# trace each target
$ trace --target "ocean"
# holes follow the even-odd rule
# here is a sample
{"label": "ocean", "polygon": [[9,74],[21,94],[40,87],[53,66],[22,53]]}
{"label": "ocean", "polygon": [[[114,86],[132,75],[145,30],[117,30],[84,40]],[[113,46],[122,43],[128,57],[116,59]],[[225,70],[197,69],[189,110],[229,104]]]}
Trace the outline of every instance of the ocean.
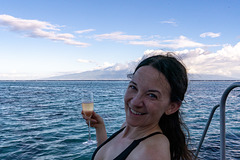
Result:
{"label": "ocean", "polygon": [[[88,137],[88,131],[86,123],[81,117],[81,100],[80,95],[83,90],[90,89],[94,94],[94,110],[103,117],[106,125],[108,136],[117,131],[125,120],[123,97],[129,81],[0,81],[0,160],[10,160],[14,159],[21,160],[80,160],[89,160],[96,147],[95,145],[83,145],[82,143],[86,141]],[[194,151],[197,148],[206,123],[212,108],[220,102],[221,96],[224,91],[234,81],[190,81],[188,90],[185,99],[181,108],[182,116],[189,129],[190,135],[190,146]],[[240,159],[240,88],[236,88],[229,94],[226,105],[226,155],[227,159]],[[199,154],[199,159],[204,159],[209,160],[220,159],[220,134],[219,107],[215,113]],[[94,129],[95,128],[91,128],[92,139],[96,139]]]}

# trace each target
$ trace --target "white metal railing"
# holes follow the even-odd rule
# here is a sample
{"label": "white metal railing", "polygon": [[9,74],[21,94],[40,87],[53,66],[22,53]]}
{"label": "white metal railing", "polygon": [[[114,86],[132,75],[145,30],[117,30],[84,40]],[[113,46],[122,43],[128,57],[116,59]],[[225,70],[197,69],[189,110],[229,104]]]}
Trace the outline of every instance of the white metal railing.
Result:
{"label": "white metal railing", "polygon": [[195,154],[196,160],[203,142],[208,129],[211,122],[211,121],[216,109],[220,106],[220,158],[221,160],[225,160],[226,154],[226,137],[225,120],[225,112],[226,102],[228,95],[234,88],[239,87],[240,87],[240,82],[236,82],[232,84],[223,92],[221,99],[220,104],[214,106],[211,112],[206,125],[199,144]]}
{"label": "white metal railing", "polygon": [[233,89],[237,87],[240,87],[240,82],[235,82],[226,89],[223,94],[220,102],[220,158],[221,160],[225,160],[225,156],[226,140],[225,121],[225,112],[226,100],[228,96],[228,95],[231,91]]}

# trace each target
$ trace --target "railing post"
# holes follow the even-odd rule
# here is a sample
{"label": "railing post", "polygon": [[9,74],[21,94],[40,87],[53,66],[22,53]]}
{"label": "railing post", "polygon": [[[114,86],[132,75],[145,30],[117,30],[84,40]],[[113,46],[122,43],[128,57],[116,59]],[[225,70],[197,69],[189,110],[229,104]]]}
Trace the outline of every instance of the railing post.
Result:
{"label": "railing post", "polygon": [[225,152],[226,145],[225,141],[226,139],[225,122],[225,109],[226,101],[227,97],[231,90],[237,87],[240,87],[240,82],[236,82],[234,83],[227,88],[224,92],[221,99],[220,106],[220,158],[221,160],[225,160],[226,153]]}
{"label": "railing post", "polygon": [[198,155],[201,148],[203,142],[206,135],[212,119],[216,109],[220,106],[219,104],[215,106],[214,106],[210,114],[206,125],[203,133],[201,138],[197,149],[195,155],[195,160],[197,160]]}

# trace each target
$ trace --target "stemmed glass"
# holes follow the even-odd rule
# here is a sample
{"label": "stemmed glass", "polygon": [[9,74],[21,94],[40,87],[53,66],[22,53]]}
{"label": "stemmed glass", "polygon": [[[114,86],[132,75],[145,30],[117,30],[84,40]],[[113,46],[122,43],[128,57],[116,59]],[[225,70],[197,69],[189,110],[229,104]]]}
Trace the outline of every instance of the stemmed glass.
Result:
{"label": "stemmed glass", "polygon": [[88,117],[89,118],[88,131],[88,141],[87,141],[82,144],[88,145],[96,143],[95,141],[91,140],[90,125],[90,119],[92,115],[94,106],[93,101],[93,93],[90,91],[83,91],[82,94],[82,108],[84,115]]}

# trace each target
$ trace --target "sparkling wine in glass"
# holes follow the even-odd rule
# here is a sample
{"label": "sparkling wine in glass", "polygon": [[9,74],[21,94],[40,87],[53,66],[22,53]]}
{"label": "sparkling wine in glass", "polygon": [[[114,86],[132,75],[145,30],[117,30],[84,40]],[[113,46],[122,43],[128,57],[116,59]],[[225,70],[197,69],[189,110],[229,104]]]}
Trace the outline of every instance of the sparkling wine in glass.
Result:
{"label": "sparkling wine in glass", "polygon": [[[82,108],[84,115],[90,118],[91,118],[93,111],[94,106],[93,99],[93,93],[90,91],[83,91],[82,94]],[[88,132],[89,136],[88,137],[88,141],[87,141],[82,144],[91,145],[89,144],[93,144],[96,142],[92,140],[91,141],[90,125],[90,119],[89,121],[88,128]]]}

